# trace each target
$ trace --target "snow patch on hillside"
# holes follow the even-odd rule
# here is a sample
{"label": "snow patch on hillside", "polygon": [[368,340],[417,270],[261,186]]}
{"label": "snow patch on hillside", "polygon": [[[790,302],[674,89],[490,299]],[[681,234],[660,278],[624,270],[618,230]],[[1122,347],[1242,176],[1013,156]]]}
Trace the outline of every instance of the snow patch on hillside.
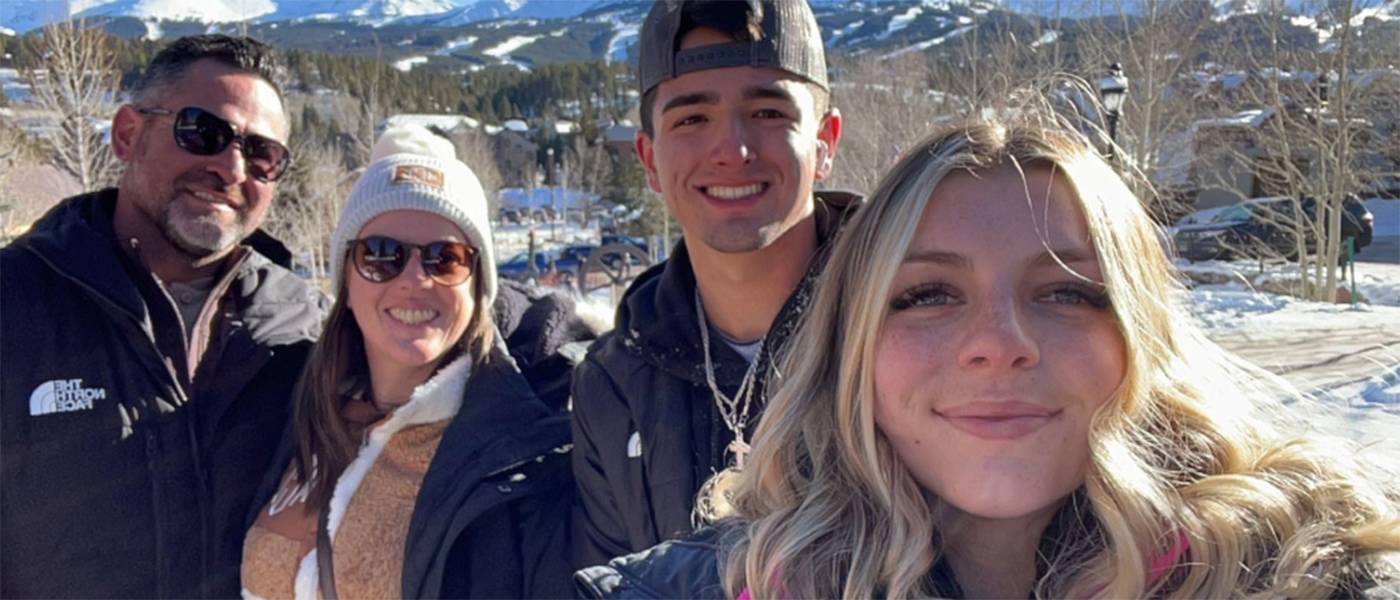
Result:
{"label": "snow patch on hillside", "polygon": [[888,25],[886,31],[875,37],[880,40],[888,39],[891,35],[908,27],[913,20],[923,13],[923,8],[917,6],[911,8],[905,13],[892,17]]}
{"label": "snow patch on hillside", "polygon": [[840,29],[833,32],[831,36],[826,42],[826,47],[834,47],[841,39],[857,30],[865,24],[865,20],[858,20]]}
{"label": "snow patch on hillside", "polygon": [[638,38],[640,25],[636,24],[623,25],[619,24],[610,40],[605,60],[609,62],[618,61],[625,61],[629,59],[627,51],[628,46],[635,42]]}
{"label": "snow patch on hillside", "polygon": [[429,61],[429,58],[425,56],[416,56],[397,61],[392,64],[394,68],[403,72],[410,72],[416,65],[425,64]]}
{"label": "snow patch on hillside", "polygon": [[543,37],[542,35],[529,35],[525,36],[513,36],[506,41],[493,47],[483,51],[482,54],[503,60],[505,56],[516,50],[532,43]]}
{"label": "snow patch on hillside", "polygon": [[958,28],[942,36],[912,45],[890,53],[880,57],[883,59],[889,59],[904,55],[909,53],[922,51],[937,45],[941,45],[947,41],[960,36],[976,27],[971,25]]}
{"label": "snow patch on hillside", "polygon": [[458,51],[469,49],[478,40],[478,36],[466,36],[455,39],[443,48],[436,51],[435,54],[439,56],[449,56]]}

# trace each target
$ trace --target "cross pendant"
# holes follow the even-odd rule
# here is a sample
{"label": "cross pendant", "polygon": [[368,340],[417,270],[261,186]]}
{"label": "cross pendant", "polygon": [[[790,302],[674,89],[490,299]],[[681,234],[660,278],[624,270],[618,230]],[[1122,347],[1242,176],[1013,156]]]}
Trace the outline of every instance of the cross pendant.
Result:
{"label": "cross pendant", "polygon": [[742,434],[737,434],[735,440],[728,445],[727,451],[734,456],[734,466],[739,469],[743,468],[746,456],[751,450],[750,445],[745,442]]}

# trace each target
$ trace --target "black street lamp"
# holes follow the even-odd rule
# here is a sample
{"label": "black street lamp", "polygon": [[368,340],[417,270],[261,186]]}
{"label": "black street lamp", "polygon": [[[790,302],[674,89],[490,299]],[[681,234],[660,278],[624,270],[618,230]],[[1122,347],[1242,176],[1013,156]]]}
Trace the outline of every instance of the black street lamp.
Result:
{"label": "black street lamp", "polygon": [[1109,159],[1113,158],[1116,141],[1116,131],[1122,108],[1128,92],[1128,79],[1124,76],[1121,64],[1116,62],[1109,66],[1109,74],[1099,81],[1099,89],[1103,106],[1105,110],[1111,144],[1108,151]]}
{"label": "black street lamp", "polygon": [[1316,82],[1316,88],[1319,108],[1325,108],[1330,100],[1331,84],[1329,73],[1323,72],[1318,74]]}

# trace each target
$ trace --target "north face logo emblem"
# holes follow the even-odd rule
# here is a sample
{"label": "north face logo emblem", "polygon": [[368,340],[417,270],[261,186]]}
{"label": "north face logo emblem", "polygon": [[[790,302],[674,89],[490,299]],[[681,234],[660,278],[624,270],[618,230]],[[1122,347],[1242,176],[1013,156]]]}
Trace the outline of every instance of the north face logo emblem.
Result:
{"label": "north face logo emblem", "polygon": [[50,380],[40,385],[30,395],[30,412],[32,416],[92,409],[96,400],[106,400],[107,390],[103,388],[85,388],[82,379]]}

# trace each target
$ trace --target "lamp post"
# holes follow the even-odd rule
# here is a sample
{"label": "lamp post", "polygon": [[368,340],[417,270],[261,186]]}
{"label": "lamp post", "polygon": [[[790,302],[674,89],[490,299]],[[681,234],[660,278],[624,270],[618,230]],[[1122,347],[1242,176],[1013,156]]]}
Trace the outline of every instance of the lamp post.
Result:
{"label": "lamp post", "polygon": [[[553,210],[555,206],[555,187],[557,183],[554,170],[554,148],[546,148],[547,160],[546,172],[550,188],[550,205]],[[554,219],[546,215],[549,218],[551,227],[551,240],[557,240],[555,228]]]}
{"label": "lamp post", "polygon": [[1331,85],[1331,80],[1328,72],[1323,72],[1318,74],[1316,82],[1316,89],[1319,108],[1326,108],[1330,99]]}
{"label": "lamp post", "polygon": [[1121,64],[1116,62],[1109,66],[1108,75],[1102,78],[1099,83],[1099,89],[1103,106],[1105,110],[1111,144],[1108,151],[1108,156],[1111,160],[1115,155],[1116,138],[1116,132],[1123,104],[1127,96],[1128,90],[1128,79],[1124,76]]}

